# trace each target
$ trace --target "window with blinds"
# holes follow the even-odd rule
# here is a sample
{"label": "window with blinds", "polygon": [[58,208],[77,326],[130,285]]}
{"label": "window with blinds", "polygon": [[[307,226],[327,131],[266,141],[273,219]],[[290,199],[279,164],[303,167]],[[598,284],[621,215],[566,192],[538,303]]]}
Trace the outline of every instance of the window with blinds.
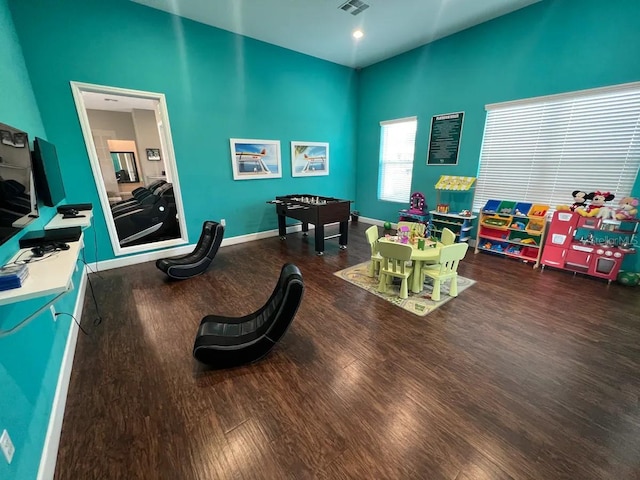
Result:
{"label": "window with blinds", "polygon": [[486,106],[487,115],[473,210],[479,211],[489,199],[516,200],[554,205],[573,203],[571,193],[575,190],[590,192],[598,190],[610,192],[621,198],[630,194],[640,168],[640,82],[636,83]]}
{"label": "window with blinds", "polygon": [[408,117],[400,119],[380,122],[381,128],[381,139],[378,199],[383,200],[402,203],[409,203],[415,145],[415,139],[417,127],[417,117]]}

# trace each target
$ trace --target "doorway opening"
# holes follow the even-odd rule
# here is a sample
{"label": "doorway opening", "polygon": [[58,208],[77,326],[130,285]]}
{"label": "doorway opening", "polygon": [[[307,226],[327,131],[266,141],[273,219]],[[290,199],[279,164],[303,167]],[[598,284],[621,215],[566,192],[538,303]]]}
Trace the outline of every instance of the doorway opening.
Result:
{"label": "doorway opening", "polygon": [[163,94],[75,82],[70,82],[87,150],[114,253],[117,256],[180,245],[188,243],[186,224],[165,98]]}

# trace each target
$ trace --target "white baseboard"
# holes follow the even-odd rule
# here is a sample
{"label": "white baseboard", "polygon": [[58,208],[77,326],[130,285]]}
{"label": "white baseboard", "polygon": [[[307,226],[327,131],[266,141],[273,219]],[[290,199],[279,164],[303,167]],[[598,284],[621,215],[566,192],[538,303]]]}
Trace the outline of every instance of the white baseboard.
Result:
{"label": "white baseboard", "polygon": [[[191,252],[195,248],[195,244],[185,245],[175,248],[161,250],[107,260],[89,264],[91,271],[103,271],[151,261],[172,256],[182,255]],[[222,239],[221,247],[244,243],[280,235],[278,229],[265,231]],[[301,231],[301,224],[287,227],[287,233],[292,233]],[[310,225],[308,229],[312,230],[314,226]]]}
{"label": "white baseboard", "polygon": [[[371,218],[367,217],[364,217],[360,216],[359,219],[360,222],[379,226],[383,227],[385,222],[386,221]],[[396,224],[392,223],[392,227],[395,228]]]}
{"label": "white baseboard", "polygon": [[[71,318],[70,326],[55,393],[38,472],[37,480],[52,480],[54,475],[60,439],[69,384],[79,329],[75,321]],[[87,268],[83,266],[76,302],[73,315],[79,323],[81,320],[87,281]]]}
{"label": "white baseboard", "polygon": [[169,256],[174,256],[186,254],[190,252],[195,248],[195,244],[193,245],[183,245],[178,247],[139,254],[131,255],[123,257],[91,263],[89,264],[90,272],[103,271],[160,259]]}

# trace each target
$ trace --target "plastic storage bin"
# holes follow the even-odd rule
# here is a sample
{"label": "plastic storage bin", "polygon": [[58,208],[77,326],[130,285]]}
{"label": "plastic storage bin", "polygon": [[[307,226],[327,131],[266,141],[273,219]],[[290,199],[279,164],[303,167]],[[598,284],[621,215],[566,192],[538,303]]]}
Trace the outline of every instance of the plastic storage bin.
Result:
{"label": "plastic storage bin", "polygon": [[482,211],[486,213],[495,213],[497,212],[501,202],[500,200],[488,200],[486,204],[483,208]]}
{"label": "plastic storage bin", "polygon": [[514,216],[519,216],[526,217],[531,209],[533,203],[519,202],[515,205],[513,212]]}
{"label": "plastic storage bin", "polygon": [[510,215],[513,213],[516,202],[510,201],[502,201],[499,206],[497,212],[497,213],[501,214]]}
{"label": "plastic storage bin", "polygon": [[494,215],[492,216],[488,216],[484,217],[482,221],[482,225],[491,228],[506,230],[511,225],[512,221],[512,216],[502,216]]}
{"label": "plastic storage bin", "polygon": [[549,209],[549,205],[537,204],[533,204],[530,210],[528,215],[531,217],[539,217],[544,218],[546,215]]}
{"label": "plastic storage bin", "polygon": [[530,218],[525,230],[526,232],[536,234],[540,234],[544,230],[546,221],[544,217],[540,218]]}

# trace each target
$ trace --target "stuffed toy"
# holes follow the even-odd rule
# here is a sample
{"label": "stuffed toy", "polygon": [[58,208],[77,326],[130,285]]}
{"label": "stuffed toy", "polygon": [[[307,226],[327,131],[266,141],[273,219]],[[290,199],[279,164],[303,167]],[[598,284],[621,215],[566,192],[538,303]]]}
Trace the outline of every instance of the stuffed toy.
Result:
{"label": "stuffed toy", "polygon": [[[593,217],[598,216],[601,208],[605,207],[605,203],[614,199],[615,195],[608,192],[595,191],[590,193],[586,197],[586,199],[591,201],[591,202],[586,209],[586,216]],[[602,215],[610,215],[609,210],[604,210]]]}
{"label": "stuffed toy", "polygon": [[586,210],[587,193],[583,191],[579,190],[572,191],[572,195],[574,202],[572,205],[558,205],[555,210],[564,211],[576,211],[579,213]]}
{"label": "stuffed toy", "polygon": [[626,220],[635,219],[637,214],[637,208],[639,204],[639,200],[637,198],[629,197],[625,197],[620,200],[619,205],[615,212],[615,218],[619,220]]}
{"label": "stuffed toy", "polygon": [[572,192],[572,194],[574,201],[570,208],[571,211],[575,211],[581,209],[585,209],[586,207],[587,193],[579,190],[577,190]]}

